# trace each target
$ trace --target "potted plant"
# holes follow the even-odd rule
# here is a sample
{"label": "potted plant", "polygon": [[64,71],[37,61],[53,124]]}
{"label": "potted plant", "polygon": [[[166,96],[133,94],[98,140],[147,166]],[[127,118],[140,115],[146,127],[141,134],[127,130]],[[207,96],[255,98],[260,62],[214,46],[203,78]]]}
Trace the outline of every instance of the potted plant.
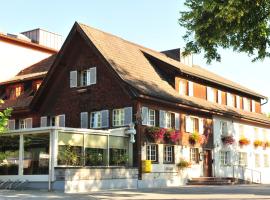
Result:
{"label": "potted plant", "polygon": [[253,143],[255,148],[256,148],[263,145],[263,142],[262,141],[257,139],[257,141],[256,139]]}
{"label": "potted plant", "polygon": [[157,127],[147,127],[146,130],[146,138],[152,142],[158,143],[162,143],[164,139],[164,134],[166,133],[166,129]]}
{"label": "potted plant", "polygon": [[180,137],[180,135],[179,131],[177,131],[173,129],[167,129],[164,135],[164,139],[163,137],[165,143],[171,144],[175,144],[179,141]]}
{"label": "potted plant", "polygon": [[230,145],[234,143],[235,141],[235,140],[232,135],[228,135],[230,136],[223,136],[222,135],[221,140],[224,145]]}
{"label": "potted plant", "polygon": [[198,143],[200,144],[204,144],[206,141],[206,136],[204,135],[199,135]]}
{"label": "potted plant", "polygon": [[193,134],[189,135],[189,142],[192,146],[199,142],[199,138],[200,138],[199,134],[195,132],[196,133],[191,133]]}
{"label": "potted plant", "polygon": [[187,161],[184,159],[180,159],[180,162],[178,163],[177,164],[178,169],[181,170],[185,169],[186,168],[191,167],[191,163]]}
{"label": "potted plant", "polygon": [[264,150],[265,149],[270,147],[270,141],[266,141],[263,146],[264,146]]}
{"label": "potted plant", "polygon": [[249,145],[250,143],[250,141],[246,138],[241,138],[239,141],[240,146]]}

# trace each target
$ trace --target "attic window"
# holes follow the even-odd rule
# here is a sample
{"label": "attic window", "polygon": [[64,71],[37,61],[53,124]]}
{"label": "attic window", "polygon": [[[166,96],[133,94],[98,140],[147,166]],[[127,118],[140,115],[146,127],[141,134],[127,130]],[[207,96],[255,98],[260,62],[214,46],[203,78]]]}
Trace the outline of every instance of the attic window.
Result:
{"label": "attic window", "polygon": [[9,98],[11,99],[15,99],[21,95],[22,93],[22,86],[13,86],[15,87],[11,87],[10,90]]}

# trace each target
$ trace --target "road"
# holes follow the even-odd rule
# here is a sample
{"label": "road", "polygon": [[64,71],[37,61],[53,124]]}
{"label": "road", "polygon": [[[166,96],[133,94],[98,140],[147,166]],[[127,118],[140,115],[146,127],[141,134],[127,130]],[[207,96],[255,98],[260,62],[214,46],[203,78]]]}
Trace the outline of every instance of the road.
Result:
{"label": "road", "polygon": [[33,200],[47,200],[51,199],[76,200],[107,200],[138,199],[178,199],[189,200],[200,199],[223,200],[227,199],[242,200],[252,199],[259,200],[263,200],[270,199],[270,185],[237,185],[233,186],[185,186],[177,188],[148,189],[132,190],[115,190],[94,192],[86,194],[66,194],[59,192],[35,191],[0,191],[0,199]]}

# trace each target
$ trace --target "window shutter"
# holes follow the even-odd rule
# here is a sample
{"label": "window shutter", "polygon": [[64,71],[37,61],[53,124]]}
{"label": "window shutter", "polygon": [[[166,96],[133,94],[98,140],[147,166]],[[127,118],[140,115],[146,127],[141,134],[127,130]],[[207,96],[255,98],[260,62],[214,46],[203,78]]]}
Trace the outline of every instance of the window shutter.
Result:
{"label": "window shutter", "polygon": [[26,120],[25,118],[26,128],[27,129],[33,128],[32,127],[32,118],[27,118]]}
{"label": "window shutter", "polygon": [[127,107],[125,108],[124,109],[124,125],[130,125],[128,124],[132,123],[132,107]]}
{"label": "window shutter", "polygon": [[101,127],[104,128],[110,127],[109,126],[109,110],[102,110],[101,113]]}
{"label": "window shutter", "polygon": [[159,113],[159,125],[161,128],[165,128],[165,114],[166,112],[162,110],[160,110]]}
{"label": "window shutter", "polygon": [[199,132],[200,134],[204,134],[204,119],[203,118],[199,118]]}
{"label": "window shutter", "polygon": [[89,69],[90,71],[90,86],[92,84],[96,84],[96,67],[91,68]]}
{"label": "window shutter", "polygon": [[218,90],[218,103],[221,104],[222,104],[222,94],[220,90]]}
{"label": "window shutter", "polygon": [[[65,127],[65,115],[63,114],[64,115],[60,115],[55,119],[58,119],[58,120],[56,120],[56,123],[60,128],[61,127]],[[58,121],[58,125],[57,122]]]}
{"label": "window shutter", "polygon": [[77,86],[77,71],[70,71],[70,88],[78,87]]}
{"label": "window shutter", "polygon": [[86,128],[87,130],[88,126],[88,112],[81,112],[80,115],[80,120],[81,128]]}
{"label": "window shutter", "polygon": [[142,107],[142,114],[141,112],[142,120],[142,125],[148,125],[149,120],[148,117],[148,107]]}
{"label": "window shutter", "polygon": [[191,133],[192,131],[192,124],[191,117],[189,116],[187,116],[185,117],[186,121],[186,131],[187,133]]}
{"label": "window shutter", "polygon": [[188,87],[189,93],[188,94],[189,96],[193,96],[193,82],[191,81],[188,82]]}
{"label": "window shutter", "polygon": [[8,129],[11,130],[15,130],[15,120],[8,120]]}
{"label": "window shutter", "polygon": [[179,113],[175,113],[175,128],[176,130],[180,130],[180,120]]}
{"label": "window shutter", "polygon": [[47,117],[45,116],[43,116],[42,118],[41,116],[40,127],[47,127],[48,123],[47,121]]}

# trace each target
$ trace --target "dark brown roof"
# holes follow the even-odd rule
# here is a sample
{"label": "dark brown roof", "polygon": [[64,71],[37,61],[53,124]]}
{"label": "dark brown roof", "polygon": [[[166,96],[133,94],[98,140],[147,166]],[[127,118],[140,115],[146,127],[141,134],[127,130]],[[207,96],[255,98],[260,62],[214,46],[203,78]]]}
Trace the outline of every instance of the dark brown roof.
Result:
{"label": "dark brown roof", "polygon": [[165,80],[164,80],[151,64],[144,54],[145,53],[178,68],[180,71],[221,83],[231,87],[237,88],[242,91],[250,93],[255,96],[262,96],[248,89],[226,79],[208,71],[198,67],[189,67],[168,57],[161,53],[141,46],[130,42],[116,36],[106,33],[83,24],[78,24],[83,32],[96,47],[121,78],[124,81],[142,94],[147,96],[154,97],[168,101],[191,106],[225,114],[229,114],[241,118],[245,118],[259,121],[265,123],[270,124],[270,120],[265,115],[256,113],[247,112],[239,109],[233,108],[204,100],[195,97],[183,96],[177,93],[177,91]]}

